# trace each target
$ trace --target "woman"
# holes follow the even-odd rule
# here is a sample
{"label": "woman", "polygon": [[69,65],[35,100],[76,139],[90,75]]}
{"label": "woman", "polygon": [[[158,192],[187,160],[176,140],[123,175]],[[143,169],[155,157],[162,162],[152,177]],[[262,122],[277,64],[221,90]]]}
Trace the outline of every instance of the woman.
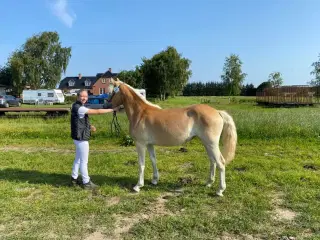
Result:
{"label": "woman", "polygon": [[[76,147],[76,156],[73,165],[71,179],[71,183],[74,187],[76,184],[81,185],[85,189],[93,189],[98,186],[92,182],[88,174],[88,168],[89,146],[89,140],[91,135],[91,131],[95,132],[96,128],[90,124],[89,117],[88,115],[95,114],[101,114],[112,113],[119,110],[119,108],[111,109],[89,109],[84,106],[88,99],[88,94],[87,90],[82,90],[77,94],[78,98],[77,101],[72,105],[71,114],[71,136],[73,140]],[[79,167],[82,178],[82,183],[78,178]]]}

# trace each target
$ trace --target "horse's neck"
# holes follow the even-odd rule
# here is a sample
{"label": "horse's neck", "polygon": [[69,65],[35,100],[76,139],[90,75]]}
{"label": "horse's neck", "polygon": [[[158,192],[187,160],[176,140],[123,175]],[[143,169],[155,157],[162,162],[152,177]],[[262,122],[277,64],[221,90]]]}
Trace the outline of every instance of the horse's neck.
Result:
{"label": "horse's neck", "polygon": [[135,118],[134,116],[142,111],[144,105],[143,101],[136,96],[127,88],[125,88],[125,92],[124,94],[125,96],[124,101],[124,105],[126,113],[130,122],[132,122],[136,119]]}

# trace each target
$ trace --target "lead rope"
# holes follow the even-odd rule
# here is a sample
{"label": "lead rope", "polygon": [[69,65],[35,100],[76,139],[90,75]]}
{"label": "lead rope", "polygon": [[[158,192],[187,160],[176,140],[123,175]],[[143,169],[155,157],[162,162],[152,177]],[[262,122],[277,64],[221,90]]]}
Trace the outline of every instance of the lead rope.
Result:
{"label": "lead rope", "polygon": [[113,118],[111,124],[111,132],[113,135],[115,131],[116,136],[120,137],[118,136],[120,136],[121,128],[119,123],[118,120],[116,113],[116,111],[114,111],[113,114]]}

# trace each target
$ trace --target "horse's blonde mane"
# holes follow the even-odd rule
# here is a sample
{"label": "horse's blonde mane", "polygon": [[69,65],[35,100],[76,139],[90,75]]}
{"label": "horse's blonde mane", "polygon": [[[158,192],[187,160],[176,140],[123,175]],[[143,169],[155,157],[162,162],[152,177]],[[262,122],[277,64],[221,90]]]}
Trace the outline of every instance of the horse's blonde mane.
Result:
{"label": "horse's blonde mane", "polygon": [[140,94],[137,93],[133,87],[127,84],[122,82],[122,83],[132,90],[133,90],[134,94],[140,98],[143,102],[150,106],[155,107],[159,109],[163,109],[158,105],[154,104],[150,102]]}

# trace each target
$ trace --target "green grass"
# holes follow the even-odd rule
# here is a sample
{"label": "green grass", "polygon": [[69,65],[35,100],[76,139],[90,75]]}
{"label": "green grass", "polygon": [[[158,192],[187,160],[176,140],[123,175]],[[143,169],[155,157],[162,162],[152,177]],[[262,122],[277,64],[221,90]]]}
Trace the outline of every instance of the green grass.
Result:
{"label": "green grass", "polygon": [[[71,168],[74,156],[74,146],[70,137],[69,117],[48,119],[25,117],[14,119],[0,118],[1,155],[0,176],[0,239],[81,239],[102,237],[112,239],[218,239],[223,237],[231,239],[247,239],[251,236],[261,239],[276,239],[283,236],[293,236],[297,239],[320,239],[320,154],[319,150],[320,116],[320,109],[316,108],[264,108],[256,106],[251,98],[238,98],[229,105],[228,98],[218,97],[204,97],[210,100],[209,104],[219,109],[224,109],[231,113],[236,123],[239,139],[236,157],[227,168],[226,175],[227,187],[224,198],[215,197],[214,194],[218,187],[218,171],[215,185],[211,188],[204,187],[209,169],[209,163],[203,147],[196,138],[186,145],[188,152],[184,153],[179,151],[179,147],[156,147],[160,181],[158,186],[151,186],[152,169],[148,156],[146,160],[145,186],[138,195],[131,192],[131,188],[137,182],[138,172],[137,154],[134,147],[120,147],[122,139],[114,136],[110,133],[111,114],[103,116],[92,116],[91,121],[97,128],[90,142],[89,172],[92,180],[101,186],[98,192],[85,191],[80,188],[72,188],[68,186]],[[163,107],[174,107],[200,103],[200,97],[178,97],[159,104]],[[119,114],[120,126],[126,134],[128,130],[128,122],[124,114]],[[292,214],[291,220],[281,215],[277,217],[276,212]],[[182,193],[172,193],[176,188],[182,188]]]}

